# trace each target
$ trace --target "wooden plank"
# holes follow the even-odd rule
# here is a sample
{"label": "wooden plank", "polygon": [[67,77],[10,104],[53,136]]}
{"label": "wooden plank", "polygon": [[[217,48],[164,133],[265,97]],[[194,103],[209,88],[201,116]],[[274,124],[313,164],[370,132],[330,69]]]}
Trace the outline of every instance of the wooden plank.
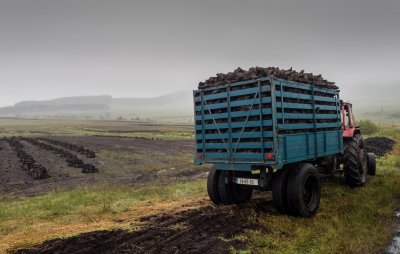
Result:
{"label": "wooden plank", "polygon": [[[260,125],[260,121],[248,121],[245,125],[245,122],[232,122],[231,125],[232,128],[254,127],[259,127]],[[209,130],[225,129],[229,127],[228,123],[219,123],[215,124],[211,123],[212,124],[206,124],[204,125],[204,129]],[[263,120],[262,124],[264,125],[262,126],[270,126],[272,125],[272,121],[270,120]],[[202,130],[202,125],[196,125],[195,128],[197,130]]]}
{"label": "wooden plank", "polygon": [[[278,113],[277,116],[278,119],[300,119],[298,120],[305,119],[314,119],[314,114],[310,114],[304,113],[306,114],[298,113]],[[336,114],[317,114],[315,115],[316,119],[337,119],[338,115]]]}
{"label": "wooden plank", "polygon": [[[261,136],[261,132],[243,132],[242,134],[240,133],[231,133],[232,139],[243,138],[260,138]],[[205,134],[205,140],[216,139],[228,139],[229,137],[229,133],[223,133],[221,134]],[[273,135],[272,131],[265,131],[264,130],[263,135],[265,138],[269,138],[273,137]],[[203,134],[196,134],[196,140],[202,140],[203,138]]]}
{"label": "wooden plank", "polygon": [[[278,128],[281,130],[288,130],[305,129],[313,129],[314,127],[314,123],[302,123],[300,124],[278,124]],[[339,121],[334,123],[318,123],[316,124],[316,128],[330,128],[339,127],[340,125]]]}
{"label": "wooden plank", "polygon": [[276,96],[280,97],[289,98],[300,99],[309,100],[311,101],[312,99],[312,95],[298,93],[288,92],[276,91]]}
{"label": "wooden plank", "polygon": [[[254,109],[252,110],[248,110],[231,112],[231,118],[239,117],[256,116],[260,115],[260,110],[258,109]],[[221,113],[217,114],[205,114],[204,116],[204,120],[221,119],[229,118],[228,117],[228,113]],[[272,113],[271,109],[263,109],[261,114],[268,115]],[[202,119],[201,115],[197,115],[196,117],[195,115],[195,120],[202,120]]]}
{"label": "wooden plank", "polygon": [[[255,87],[251,88],[243,89],[231,91],[231,97],[241,96],[246,95],[251,95],[251,94],[255,95],[259,91],[258,87]],[[262,86],[261,88],[263,92],[269,91],[270,90],[269,86]]]}
{"label": "wooden plank", "polygon": [[[257,100],[252,99],[244,100],[231,101],[231,107],[246,106],[254,104],[259,104],[259,98],[255,99]],[[206,108],[211,110],[214,109],[227,108],[227,103],[225,102],[223,103],[207,104],[207,106]],[[265,97],[263,98],[262,99],[262,103],[264,104],[272,102],[270,97]],[[195,106],[195,111],[201,111],[201,105],[197,105],[199,106]]]}
{"label": "wooden plank", "polygon": [[[232,154],[232,158],[235,159],[254,159],[262,161],[261,160],[262,154],[260,153],[234,153],[236,154]],[[228,153],[203,153],[203,156],[204,160],[209,159],[228,159],[230,158],[230,154]],[[264,155],[264,159],[266,156],[267,155]]]}
{"label": "wooden plank", "polygon": [[204,99],[207,101],[209,100],[220,99],[227,98],[227,92],[224,92],[220,93],[212,94],[208,95],[204,95]]}
{"label": "wooden plank", "polygon": [[[312,90],[312,85],[304,83],[297,82],[280,79],[277,80],[281,82],[280,84],[287,87],[302,89],[307,90]],[[337,93],[336,89],[332,89],[315,86],[314,87],[314,91],[315,91],[332,94],[333,95]]]}
{"label": "wooden plank", "polygon": [[[272,148],[272,142],[262,142],[264,143],[258,142],[239,142],[237,145],[236,142],[233,142],[232,147],[232,149],[235,149],[237,146],[237,149],[261,149],[263,143],[264,148]],[[226,146],[229,144],[219,143],[206,143],[205,148],[206,149],[226,149]],[[196,144],[196,148],[198,148],[198,149],[203,147],[202,144]]]}
{"label": "wooden plank", "polygon": [[[313,109],[313,104],[294,103],[285,103],[284,101],[283,105],[281,102],[277,102],[277,108],[282,108],[282,104],[284,108],[297,109]],[[316,104],[316,108],[317,107],[321,110],[338,110],[339,108],[339,106],[334,106],[320,105]]]}

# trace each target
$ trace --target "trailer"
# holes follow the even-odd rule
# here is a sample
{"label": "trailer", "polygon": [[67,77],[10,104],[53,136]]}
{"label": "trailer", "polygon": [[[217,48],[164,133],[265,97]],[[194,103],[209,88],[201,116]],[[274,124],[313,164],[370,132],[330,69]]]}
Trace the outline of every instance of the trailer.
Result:
{"label": "trailer", "polygon": [[[321,187],[319,177],[321,171],[331,173],[339,170],[340,164],[351,171],[346,178],[350,185],[355,186],[364,185],[367,170],[368,156],[365,151],[360,131],[355,125],[350,104],[343,103],[339,97],[339,90],[310,85],[267,76],[262,78],[202,89],[193,91],[194,105],[196,153],[194,162],[198,165],[209,163],[214,165],[208,176],[207,189],[211,200],[217,204],[243,203],[249,200],[254,189],[272,191],[274,204],[279,212],[304,217],[312,217],[319,208]],[[356,149],[356,166],[350,161],[355,159],[346,155],[346,151]],[[353,148],[345,147],[348,142]]]}

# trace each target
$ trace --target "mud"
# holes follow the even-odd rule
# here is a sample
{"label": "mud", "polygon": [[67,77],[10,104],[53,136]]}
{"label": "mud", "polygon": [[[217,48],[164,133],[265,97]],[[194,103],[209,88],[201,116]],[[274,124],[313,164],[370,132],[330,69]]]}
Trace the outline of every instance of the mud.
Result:
{"label": "mud", "polygon": [[[41,141],[38,140],[40,139],[26,138],[21,138],[21,139],[30,143],[42,149],[49,151],[51,151],[65,158],[68,165],[69,166],[77,168],[80,168],[82,173],[93,173],[98,172],[98,170],[94,165],[85,163],[75,155],[68,151],[52,145]],[[65,143],[61,142],[59,143],[63,144]]]}
{"label": "mud", "polygon": [[25,171],[34,179],[44,179],[49,177],[46,168],[36,162],[31,155],[30,155],[24,150],[24,146],[20,143],[19,139],[15,138],[7,138],[9,139],[4,139],[7,141],[14,151],[19,159],[21,163],[21,170]]}
{"label": "mud", "polygon": [[63,147],[68,149],[71,150],[77,151],[79,153],[86,156],[88,158],[95,158],[96,156],[95,152],[93,150],[85,148],[85,147],[81,145],[77,145],[48,138],[39,138],[36,140],[42,141],[55,145]]}
{"label": "mud", "polygon": [[338,88],[334,82],[330,82],[325,79],[323,79],[321,75],[314,75],[311,73],[305,73],[303,70],[299,72],[296,71],[291,68],[287,70],[281,69],[277,67],[269,67],[265,68],[261,67],[252,67],[248,70],[245,70],[238,68],[232,72],[224,74],[219,72],[215,77],[211,77],[205,81],[199,83],[198,88],[200,89],[222,85],[224,85],[242,81],[255,79],[268,76],[271,76],[291,81],[310,84],[316,86],[329,88],[336,89]]}
{"label": "mud", "polygon": [[[76,168],[69,166],[65,158],[58,154],[38,147],[26,141],[21,140],[25,151],[38,163],[47,169],[49,178],[36,180],[29,176],[26,171],[21,170],[22,165],[16,154],[6,141],[0,139],[0,196],[33,196],[47,193],[56,190],[68,190],[90,186],[112,186],[139,187],[151,184],[172,183],[196,179],[205,178],[208,171],[208,167],[198,167],[193,164],[194,141],[169,141],[111,137],[102,137],[84,136],[80,137],[56,136],[44,136],[46,138],[83,146],[100,154],[95,158],[87,158],[81,155],[76,151],[63,148],[76,156],[86,164],[91,164],[99,170],[97,174],[83,174]],[[126,157],[118,158],[118,154],[126,154]],[[113,156],[108,156],[109,152]]]}
{"label": "mud", "polygon": [[231,246],[237,249],[242,249],[246,248],[245,243],[234,238],[237,236],[245,234],[250,230],[254,230],[267,231],[259,225],[258,220],[260,216],[265,215],[273,210],[271,201],[265,201],[257,200],[242,206],[225,206],[221,207],[205,206],[201,208],[189,210],[172,214],[162,214],[154,216],[143,217],[140,221],[142,224],[142,229],[132,232],[120,230],[108,231],[97,231],[86,233],[73,237],[65,239],[52,239],[32,248],[17,250],[15,253],[126,253],[230,253]]}
{"label": "mud", "polygon": [[16,154],[8,144],[6,141],[2,140],[0,143],[1,150],[0,148],[0,193],[12,193],[16,190],[26,190],[30,188],[35,184],[38,184],[38,181],[33,180],[25,171],[21,170],[22,164]]}
{"label": "mud", "polygon": [[384,137],[373,137],[364,140],[368,152],[374,153],[378,156],[383,156],[393,150],[395,143],[395,141],[391,139]]}
{"label": "mud", "polygon": [[389,245],[385,250],[383,253],[386,254],[396,254],[400,253],[400,211],[397,211],[396,214],[396,220],[397,228],[396,232],[391,241]]}

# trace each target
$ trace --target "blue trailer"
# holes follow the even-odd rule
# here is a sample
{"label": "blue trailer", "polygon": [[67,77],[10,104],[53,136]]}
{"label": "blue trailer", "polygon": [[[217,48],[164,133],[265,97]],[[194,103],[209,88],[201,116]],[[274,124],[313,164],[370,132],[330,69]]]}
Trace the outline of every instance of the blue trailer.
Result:
{"label": "blue trailer", "polygon": [[[319,206],[320,192],[320,183],[317,168],[331,172],[338,168],[338,163],[344,163],[344,142],[353,141],[360,147],[360,152],[365,154],[360,136],[355,131],[354,138],[344,139],[343,132],[349,122],[354,122],[350,113],[346,115],[337,90],[270,77],[256,79],[197,90],[193,92],[194,102],[196,154],[195,164],[211,163],[215,166],[210,172],[208,180],[208,192],[211,200],[217,204],[243,203],[250,199],[253,189],[272,190],[275,205],[279,212],[308,217],[314,215]],[[367,161],[361,155],[357,154],[357,161]],[[365,168],[361,165],[358,169],[360,176]],[[346,117],[352,118],[347,122]],[[357,137],[361,140],[352,140]]]}

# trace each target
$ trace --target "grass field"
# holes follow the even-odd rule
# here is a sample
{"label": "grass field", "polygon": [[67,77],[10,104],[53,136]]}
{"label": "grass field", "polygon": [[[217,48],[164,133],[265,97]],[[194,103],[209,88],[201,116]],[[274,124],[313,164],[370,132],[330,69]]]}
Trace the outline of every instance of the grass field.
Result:
{"label": "grass field", "polygon": [[[302,219],[278,214],[272,206],[270,194],[260,193],[250,202],[239,209],[249,209],[248,218],[249,223],[257,225],[256,229],[243,230],[235,236],[235,240],[242,243],[239,247],[229,249],[233,253],[381,253],[389,243],[396,226],[394,212],[399,209],[400,189],[400,147],[396,146],[392,153],[378,160],[377,176],[369,177],[366,187],[352,189],[344,183],[343,176],[336,176],[322,179],[323,185],[320,209],[317,215],[310,219]],[[33,197],[1,197],[0,202],[0,252],[34,245],[55,237],[69,237],[84,232],[100,230],[122,229],[135,232],[143,227],[140,217],[155,214],[173,214],[179,211],[190,209],[210,209],[210,203],[207,196],[205,178],[181,183],[158,184],[137,188],[109,185],[80,188],[68,191],[53,191],[46,194]],[[382,128],[374,135],[391,137],[400,143],[400,130],[396,127]],[[29,128],[29,124],[19,126],[19,131],[26,133]],[[187,225],[177,224],[174,229],[184,231]],[[13,128],[11,124],[1,123],[0,128]],[[115,130],[106,125],[103,129]],[[48,132],[60,130],[48,128]],[[215,216],[222,210],[214,210]],[[233,207],[223,207],[227,211]],[[58,128],[77,128],[67,126]],[[87,124],[82,128],[91,128]],[[174,126],[166,126],[172,130]]]}
{"label": "grass field", "polygon": [[178,125],[174,124],[161,124],[153,122],[133,121],[124,121],[70,120],[41,120],[7,119],[0,119],[0,136],[10,137],[11,136],[35,136],[46,135],[69,136],[101,136],[124,137],[132,137],[156,139],[169,140],[190,140],[194,138],[194,132],[191,124],[182,124]]}

